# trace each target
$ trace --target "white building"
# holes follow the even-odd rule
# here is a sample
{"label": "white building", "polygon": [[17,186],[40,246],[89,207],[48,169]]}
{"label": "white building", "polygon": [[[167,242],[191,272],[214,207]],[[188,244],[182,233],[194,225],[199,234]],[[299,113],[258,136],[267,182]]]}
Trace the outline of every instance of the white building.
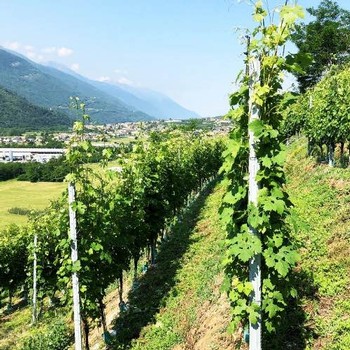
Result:
{"label": "white building", "polygon": [[65,149],[49,148],[0,148],[0,161],[10,161],[8,162],[17,161],[24,161],[22,162],[31,161],[35,161],[43,163],[48,161],[53,158],[58,158],[65,153]]}

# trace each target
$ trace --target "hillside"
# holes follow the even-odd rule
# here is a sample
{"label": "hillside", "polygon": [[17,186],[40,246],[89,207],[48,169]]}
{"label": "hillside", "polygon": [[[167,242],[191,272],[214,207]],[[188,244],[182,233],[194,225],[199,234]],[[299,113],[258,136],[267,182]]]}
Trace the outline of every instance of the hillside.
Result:
{"label": "hillside", "polygon": [[141,278],[139,287],[131,291],[128,296],[131,311],[121,316],[114,321],[114,326],[117,331],[117,342],[121,349],[154,350],[180,349],[203,350],[209,350],[214,349],[227,350],[232,348],[233,338],[226,331],[230,317],[229,305],[225,296],[220,290],[223,274],[220,262],[223,254],[223,247],[222,242],[225,235],[221,227],[217,210],[219,206],[223,192],[221,186],[215,186],[211,185],[194,203],[190,210],[184,215],[183,220],[176,225],[168,242],[163,243],[158,255],[156,267],[151,269]]}
{"label": "hillside", "polygon": [[350,230],[350,168],[332,168],[325,164],[319,164],[313,159],[306,156],[307,151],[306,140],[302,139],[293,143],[290,149],[286,167],[288,179],[287,189],[294,204],[294,219],[297,226],[296,238],[300,247],[301,259],[295,275],[299,296],[296,304],[290,306],[290,314],[287,321],[290,332],[284,333],[286,340],[279,349],[284,348],[288,339],[292,333],[294,340],[293,349],[314,349],[343,350],[350,349],[350,306],[349,302],[350,266],[349,234]]}
{"label": "hillside", "polygon": [[71,125],[72,123],[68,116],[61,112],[57,111],[52,111],[46,108],[36,106],[27,101],[26,99],[21,97],[16,94],[5,89],[0,86],[0,129],[4,131],[9,129],[24,130],[37,130],[50,129],[65,128]]}
{"label": "hillside", "polygon": [[[350,264],[349,238],[350,226],[349,204],[350,200],[350,173],[348,169],[331,168],[323,164],[317,164],[314,159],[306,157],[306,141],[302,139],[293,143],[289,150],[286,168],[288,178],[287,189],[295,206],[293,210],[293,222],[296,228],[295,236],[302,257],[292,279],[298,291],[297,301],[290,301],[285,315],[277,332],[270,335],[264,334],[264,342],[263,349],[270,350],[290,349],[297,350],[311,349],[346,350],[350,348],[350,306],[349,302]],[[239,342],[240,334],[236,333],[230,338],[225,331],[229,320],[229,309],[225,295],[220,293],[222,248],[224,233],[220,227],[217,211],[222,193],[219,185],[206,201],[201,210],[192,214],[191,223],[188,230],[181,225],[182,233],[175,233],[174,242],[164,247],[155,270],[145,277],[141,288],[130,294],[131,306],[135,306],[136,313],[131,313],[130,319],[116,319],[115,323],[117,327],[128,320],[130,332],[141,333],[131,343],[130,349],[170,350],[217,349],[222,350],[228,348],[246,349],[246,345]],[[151,314],[140,321],[137,310],[147,307]],[[124,331],[123,346],[129,344],[127,335]],[[135,332],[134,325],[141,328]],[[173,255],[180,259],[175,261]]]}
{"label": "hillside", "polygon": [[78,96],[86,103],[89,113],[95,122],[106,123],[145,120],[153,119],[145,113],[136,110],[128,106],[116,98],[101,91],[87,83],[56,69],[37,64],[27,59],[5,50],[0,49],[0,85],[11,91],[15,92],[19,95],[26,98],[32,103],[42,106],[65,111],[71,113],[69,110],[69,96]]}
{"label": "hillside", "polygon": [[[215,349],[226,350],[230,349],[233,338],[226,333],[226,328],[229,318],[229,306],[224,295],[220,291],[223,275],[220,264],[224,234],[219,224],[217,210],[222,194],[222,187],[211,185],[191,206],[180,222],[176,224],[168,241],[163,244],[159,252],[156,266],[139,278],[139,288],[130,291],[127,297],[133,311],[113,321],[116,327],[127,322],[128,326],[123,328],[120,349],[125,348],[132,342],[132,349],[158,350],[175,349],[210,350]],[[47,314],[36,328],[30,328],[30,307],[28,306],[1,318],[0,327],[0,349],[19,349],[23,339],[43,329],[49,328],[68,311],[58,309],[56,317]],[[117,313],[119,300],[114,286],[107,295],[106,316],[107,320]],[[90,349],[97,349],[103,345],[101,337],[102,329],[97,327],[91,337],[93,343]],[[140,339],[131,340],[140,332]],[[131,273],[126,285],[130,285]]]}
{"label": "hillside", "polygon": [[[117,339],[119,344],[115,349],[194,350],[230,349],[235,348],[246,349],[246,345],[239,342],[239,332],[231,336],[226,333],[230,312],[226,296],[219,291],[223,276],[221,263],[223,252],[223,240],[225,236],[220,224],[217,211],[223,192],[222,187],[217,185],[200,196],[175,227],[168,241],[163,243],[159,252],[156,265],[140,276],[138,284],[128,293],[129,311],[116,318],[113,323],[118,335]],[[348,169],[331,168],[324,164],[317,164],[314,159],[306,157],[306,142],[302,139],[296,141],[289,147],[288,158],[285,166],[287,174],[287,189],[294,204],[293,222],[296,229],[294,234],[302,257],[294,273],[293,280],[298,292],[297,300],[289,302],[286,315],[282,319],[281,327],[271,336],[264,334],[264,349],[273,350],[287,349],[300,350],[306,349],[345,350],[350,348],[350,308],[349,304],[350,260],[349,243],[350,221],[349,209],[350,195],[350,174]],[[17,329],[14,325],[20,324],[22,329],[21,337],[26,337],[31,330],[29,326],[30,310],[26,308],[7,316],[0,325],[0,349],[8,349],[3,345],[15,340]],[[117,290],[111,289],[107,299],[112,301],[106,308],[108,321],[118,308]],[[102,328],[95,330],[94,349],[101,343]],[[53,319],[45,319],[45,325],[50,324]]]}

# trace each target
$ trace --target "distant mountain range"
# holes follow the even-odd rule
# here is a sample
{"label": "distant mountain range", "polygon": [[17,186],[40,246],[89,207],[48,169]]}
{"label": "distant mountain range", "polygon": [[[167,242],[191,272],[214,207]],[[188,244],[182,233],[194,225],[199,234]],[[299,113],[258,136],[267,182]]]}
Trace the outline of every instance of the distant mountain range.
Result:
{"label": "distant mountain range", "polygon": [[166,96],[150,90],[136,88],[120,84],[112,84],[90,80],[68,69],[57,64],[40,65],[17,53],[0,48],[0,87],[27,99],[30,103],[69,115],[72,120],[77,117],[69,107],[69,96],[77,96],[86,103],[87,111],[91,116],[93,122],[102,123],[114,123],[118,122],[150,120],[159,118],[166,119],[180,119],[199,117],[196,113],[189,111]]}
{"label": "distant mountain range", "polygon": [[164,94],[146,88],[134,87],[129,85],[116,83],[102,82],[89,79],[62,65],[52,62],[48,62],[47,65],[60,71],[68,74],[91,85],[104,92],[119,99],[127,105],[132,107],[158,119],[184,119],[199,118],[200,116],[196,113],[185,108],[174,101]]}

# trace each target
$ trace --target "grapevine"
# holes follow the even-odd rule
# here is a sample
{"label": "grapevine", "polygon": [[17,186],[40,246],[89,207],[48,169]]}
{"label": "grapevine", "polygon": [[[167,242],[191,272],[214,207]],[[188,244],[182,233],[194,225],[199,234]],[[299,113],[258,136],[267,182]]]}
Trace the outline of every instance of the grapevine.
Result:
{"label": "grapevine", "polygon": [[[98,321],[107,333],[104,311],[104,299],[108,285],[118,280],[121,287],[123,283],[123,272],[129,270],[133,261],[135,273],[133,278],[137,278],[138,262],[147,250],[152,252],[150,263],[156,263],[156,252],[169,227],[194,194],[198,192],[207,181],[215,177],[220,166],[223,143],[221,139],[174,131],[158,135],[142,136],[134,146],[133,151],[120,154],[120,172],[106,169],[110,155],[110,150],[104,150],[102,164],[105,170],[93,170],[90,164],[95,149],[85,136],[85,122],[89,119],[84,110],[84,105],[77,99],[72,100],[82,112],[83,118],[74,125],[75,136],[67,154],[67,163],[70,169],[69,181],[75,183],[76,197],[73,206],[77,219],[78,253],[79,260],[72,264],[71,255],[71,239],[68,232],[69,224],[67,192],[42,213],[31,218],[26,235],[28,242],[36,240],[35,244],[23,243],[22,263],[18,272],[24,275],[13,288],[18,289],[24,282],[26,271],[30,272],[28,285],[32,286],[31,276],[36,276],[37,296],[40,308],[47,297],[54,299],[59,298],[63,305],[70,305],[72,301],[72,271],[78,272],[80,287],[80,313],[82,317],[85,336],[85,347],[88,348],[88,330]],[[6,264],[15,266],[15,258],[4,254],[2,258]],[[2,277],[1,288],[7,288],[7,282],[13,278],[13,274]],[[33,259],[36,259],[35,275],[33,272]],[[19,242],[15,240],[12,245],[19,246]],[[122,288],[119,300],[122,301]],[[38,315],[35,309],[32,315]]]}
{"label": "grapevine", "polygon": [[336,144],[341,144],[341,161],[344,150],[344,144],[349,141],[349,136],[350,125],[348,116],[350,109],[350,105],[348,101],[350,81],[349,76],[350,66],[348,65],[338,67],[333,66],[320,82],[303,94],[299,96],[295,104],[286,109],[285,113],[285,132],[291,135],[299,131],[303,132],[307,136],[309,143],[309,150],[313,147],[318,146],[322,158],[323,155],[323,146],[325,145],[328,150],[328,159],[330,166],[334,165],[334,150]]}
{"label": "grapevine", "polygon": [[[230,96],[231,109],[228,115],[233,124],[227,149],[224,153],[225,161],[221,169],[227,191],[223,198],[220,213],[227,230],[225,265],[226,277],[223,287],[228,293],[232,308],[231,331],[235,330],[239,324],[257,326],[263,320],[264,329],[270,332],[274,330],[290,297],[296,297],[296,292],[290,282],[290,275],[298,259],[298,254],[295,250],[290,235],[290,228],[287,223],[287,218],[290,214],[291,203],[285,190],[285,178],[283,170],[283,164],[285,156],[285,148],[278,131],[281,119],[278,107],[283,98],[281,88],[283,71],[293,71],[301,69],[297,55],[290,54],[285,57],[280,53],[295,27],[295,21],[303,16],[303,11],[300,6],[287,4],[280,8],[278,13],[280,18],[279,24],[266,24],[268,13],[263,7],[262,1],[256,1],[254,8],[253,18],[258,24],[251,36],[247,54],[247,65],[258,62],[256,73],[259,78],[255,83],[247,74],[241,78],[240,89]],[[258,197],[257,204],[248,201],[248,185],[249,131],[253,133],[256,143],[255,150],[259,165],[259,169],[256,178],[258,189]],[[249,265],[257,255],[261,260],[262,286],[261,292],[262,296],[261,304],[255,301],[252,283],[249,280]],[[256,106],[260,118],[250,122],[248,100]],[[257,231],[256,235],[251,234],[252,230]]]}

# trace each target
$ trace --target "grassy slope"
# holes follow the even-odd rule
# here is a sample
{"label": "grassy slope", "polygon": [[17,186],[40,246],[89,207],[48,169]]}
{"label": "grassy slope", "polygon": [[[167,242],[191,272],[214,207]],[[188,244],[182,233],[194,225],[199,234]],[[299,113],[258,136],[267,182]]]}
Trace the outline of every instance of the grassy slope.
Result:
{"label": "grassy slope", "polygon": [[[155,350],[178,349],[222,350],[231,348],[232,341],[226,332],[229,316],[229,307],[219,290],[222,279],[222,268],[220,264],[222,257],[222,240],[225,234],[220,228],[217,211],[222,193],[222,189],[218,186],[212,195],[206,198],[202,196],[184,218],[182,223],[176,226],[169,241],[163,244],[158,256],[156,267],[141,278],[139,288],[129,294],[131,312],[121,318],[117,319],[115,323],[119,332],[120,349],[125,349],[131,345],[130,349]],[[135,340],[131,341],[140,333],[139,337]]]}
{"label": "grassy slope", "polygon": [[18,224],[22,224],[27,221],[27,217],[8,213],[8,209],[16,207],[28,209],[43,209],[49,204],[50,200],[56,199],[66,186],[64,183],[42,183],[44,182],[36,183],[24,182],[13,180],[0,182],[0,228],[12,223]]}
{"label": "grassy slope", "polygon": [[350,349],[350,291],[349,287],[350,277],[350,205],[350,170],[336,168],[332,169],[325,165],[318,165],[311,159],[306,157],[306,143],[300,140],[291,147],[289,158],[286,165],[288,177],[288,190],[295,206],[294,210],[299,228],[297,239],[300,245],[302,257],[298,271],[300,296],[299,304],[304,312],[304,318],[302,335],[304,339],[305,348],[316,349]]}
{"label": "grassy slope", "polygon": [[[306,144],[302,139],[291,146],[286,166],[288,182],[287,189],[295,206],[293,212],[298,229],[296,235],[302,257],[294,276],[299,295],[298,300],[289,304],[287,312],[277,333],[264,339],[264,349],[272,350],[285,348],[294,350],[309,349],[345,350],[350,348],[350,290],[348,286],[350,281],[350,169],[331,169],[326,165],[317,165],[314,160],[306,157]],[[220,242],[224,236],[218,221],[217,211],[222,190],[217,188],[213,194],[209,196],[204,207],[198,214],[198,220],[193,223],[182,233],[183,237],[174,241],[175,246],[180,245],[180,251],[171,252],[165,246],[165,256],[160,256],[157,270],[148,275],[139,291],[130,296],[131,304],[135,303],[137,312],[128,321],[128,326],[138,322],[139,328],[135,331],[131,349],[171,349],[175,350],[194,349],[226,349],[229,339],[224,330],[227,325],[229,314],[227,303],[218,291],[221,277],[220,261],[222,252]],[[143,317],[146,307],[152,308],[150,314],[143,322],[139,322],[139,317]],[[177,265],[175,256],[180,256],[180,261]],[[171,277],[163,277],[168,272]],[[167,270],[175,264],[176,268]],[[155,292],[161,295],[155,298]],[[141,316],[136,315],[142,310]],[[153,299],[158,301],[152,304]]]}

